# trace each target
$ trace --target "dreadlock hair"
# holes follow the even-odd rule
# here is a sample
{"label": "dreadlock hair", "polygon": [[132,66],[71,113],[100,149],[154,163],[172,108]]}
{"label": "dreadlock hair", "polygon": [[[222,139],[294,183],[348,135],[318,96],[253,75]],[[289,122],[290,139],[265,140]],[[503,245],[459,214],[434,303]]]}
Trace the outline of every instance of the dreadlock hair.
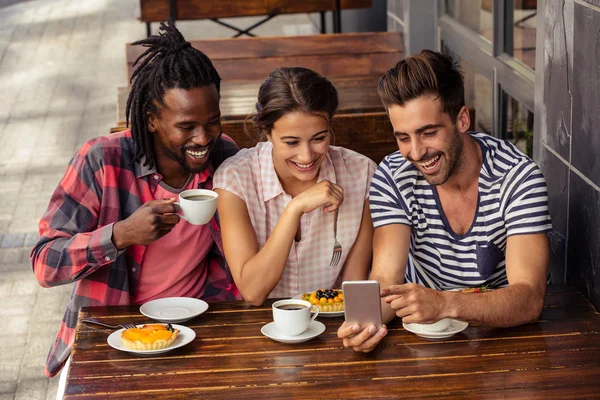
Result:
{"label": "dreadlock hair", "polygon": [[127,100],[126,111],[127,126],[131,125],[131,133],[136,146],[136,162],[145,157],[144,165],[154,166],[154,148],[152,135],[148,132],[148,112],[156,114],[160,107],[165,107],[164,95],[167,90],[175,88],[190,89],[206,86],[214,84],[219,92],[221,78],[208,57],[202,52],[192,47],[176,28],[172,20],[168,19],[160,24],[159,35],[153,35],[148,38],[134,42],[133,45],[141,45],[148,48],[144,53],[140,55],[133,65],[140,63],[131,76],[132,88]]}

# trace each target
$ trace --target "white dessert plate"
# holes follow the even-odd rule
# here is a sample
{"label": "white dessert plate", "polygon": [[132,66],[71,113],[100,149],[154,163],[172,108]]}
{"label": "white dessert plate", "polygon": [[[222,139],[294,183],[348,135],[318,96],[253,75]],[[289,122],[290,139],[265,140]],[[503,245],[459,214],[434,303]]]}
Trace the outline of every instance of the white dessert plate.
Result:
{"label": "white dessert plate", "polygon": [[446,339],[462,331],[468,327],[468,323],[461,321],[453,319],[449,327],[443,331],[437,332],[431,332],[425,329],[423,324],[411,323],[403,323],[403,327],[407,330],[421,337],[429,339],[435,339],[437,340]]}
{"label": "white dessert plate", "polygon": [[140,312],[144,315],[155,320],[168,323],[178,323],[187,321],[205,312],[209,306],[205,301],[199,299],[184,297],[169,297],[150,301],[144,304],[140,308]]}
{"label": "white dessert plate", "polygon": [[299,343],[307,341],[312,339],[322,334],[325,330],[325,325],[318,321],[312,321],[306,331],[299,335],[295,336],[289,336],[279,333],[274,322],[264,325],[261,329],[261,333],[266,336],[275,341],[286,343]]}
{"label": "white dessert plate", "polygon": [[[196,336],[195,331],[185,326],[174,324],[171,325],[180,331],[175,340],[171,345],[163,349],[153,350],[136,350],[125,348],[121,339],[121,333],[126,329],[121,329],[114,332],[109,335],[107,341],[110,346],[117,350],[123,351],[138,355],[156,355],[165,353],[181,347],[191,342]],[[143,326],[145,324],[141,324],[136,326],[139,327]]]}
{"label": "white dessert plate", "polygon": [[[335,317],[344,316],[344,311],[342,310],[343,311],[329,312],[324,312],[320,311],[318,316],[317,318],[322,317],[320,316],[327,317]],[[301,293],[296,295],[291,299],[302,299],[303,293]],[[311,293],[313,292],[309,292],[307,293]]]}

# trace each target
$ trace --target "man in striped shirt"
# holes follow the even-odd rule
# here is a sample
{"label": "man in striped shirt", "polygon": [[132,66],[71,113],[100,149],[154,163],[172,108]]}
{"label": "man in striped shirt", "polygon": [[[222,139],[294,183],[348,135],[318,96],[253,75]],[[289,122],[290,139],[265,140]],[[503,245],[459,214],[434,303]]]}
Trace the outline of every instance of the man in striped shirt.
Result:
{"label": "man in striped shirt", "polygon": [[[549,256],[548,233],[551,229],[545,180],[537,166],[511,143],[480,133],[469,133],[470,117],[464,101],[463,78],[459,68],[450,57],[428,50],[399,62],[379,80],[378,91],[392,123],[399,150],[385,158],[379,166],[371,183],[370,204],[374,228],[374,258],[371,277],[381,283],[383,320],[387,323],[397,315],[406,323],[432,323],[446,317],[496,327],[514,326],[538,320],[543,305]],[[378,331],[373,327],[344,324],[337,333],[347,347],[352,347],[357,351],[371,351],[387,332],[385,326]],[[452,290],[479,286],[498,289],[475,295]]]}
{"label": "man in striped shirt", "polygon": [[[57,336],[48,356],[45,374],[51,377],[62,368],[69,356],[74,340],[79,308],[89,306],[141,304],[151,299],[180,296],[219,300],[238,299],[239,295],[223,256],[220,232],[216,216],[207,225],[197,226],[180,220],[175,199],[182,190],[197,188],[211,189],[213,172],[225,158],[235,154],[238,149],[231,139],[221,135],[219,96],[220,77],[207,56],[191,46],[175,28],[173,24],[161,24],[161,34],[139,42],[148,48],[132,78],[133,84],[128,103],[127,115],[132,130],[92,139],[76,152],[52,197],[48,208],[39,224],[40,240],[32,250],[31,259],[35,275],[41,285],[48,287],[75,282],[75,287]],[[63,373],[60,386],[66,377]]]}

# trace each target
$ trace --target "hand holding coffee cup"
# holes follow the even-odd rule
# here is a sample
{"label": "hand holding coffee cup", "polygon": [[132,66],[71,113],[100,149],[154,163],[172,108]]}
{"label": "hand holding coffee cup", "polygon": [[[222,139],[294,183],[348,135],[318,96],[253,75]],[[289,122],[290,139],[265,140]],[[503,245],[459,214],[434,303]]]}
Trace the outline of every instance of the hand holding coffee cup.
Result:
{"label": "hand holding coffee cup", "polygon": [[181,192],[177,204],[180,209],[179,216],[188,222],[194,225],[203,225],[208,223],[213,216],[217,208],[217,204],[218,194],[212,190],[202,189],[192,189]]}
{"label": "hand holding coffee cup", "polygon": [[[315,320],[319,313],[319,309],[307,301],[291,299],[289,300],[280,300],[272,304],[273,317],[277,330],[282,334],[288,336],[296,336],[302,334],[308,327],[311,322]],[[311,318],[311,312],[315,314]]]}

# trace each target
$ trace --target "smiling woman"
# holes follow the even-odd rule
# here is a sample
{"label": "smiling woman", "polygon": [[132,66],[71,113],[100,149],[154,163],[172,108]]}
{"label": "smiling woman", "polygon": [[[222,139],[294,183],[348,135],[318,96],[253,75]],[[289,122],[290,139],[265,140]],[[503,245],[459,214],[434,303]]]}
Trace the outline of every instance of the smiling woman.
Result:
{"label": "smiling woman", "polygon": [[[252,304],[262,304],[267,297],[289,297],[301,292],[310,292],[320,287],[338,287],[342,280],[365,279],[371,257],[372,226],[368,205],[368,188],[376,165],[366,157],[347,149],[331,145],[333,134],[330,128],[330,121],[338,106],[337,91],[327,79],[306,68],[280,68],[273,71],[260,88],[255,113],[248,128],[254,128],[257,135],[266,140],[253,148],[243,150],[235,157],[224,163],[215,174],[214,188],[219,194],[219,207],[225,255],[237,286],[245,299]],[[330,266],[336,240],[333,210],[338,214],[337,239],[343,249],[339,263]]]}

